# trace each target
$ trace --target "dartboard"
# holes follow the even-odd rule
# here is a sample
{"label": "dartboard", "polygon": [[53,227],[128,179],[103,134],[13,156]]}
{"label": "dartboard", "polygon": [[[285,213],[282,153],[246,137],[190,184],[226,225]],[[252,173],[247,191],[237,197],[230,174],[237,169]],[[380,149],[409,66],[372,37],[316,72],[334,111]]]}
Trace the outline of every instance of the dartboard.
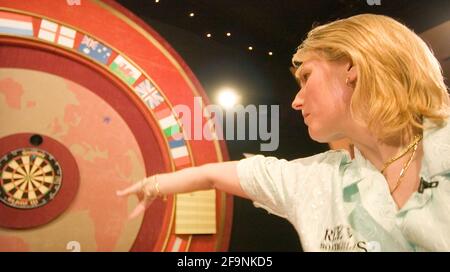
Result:
{"label": "dartboard", "polygon": [[[188,128],[175,109],[179,104],[191,110],[208,104],[208,99],[192,72],[180,57],[160,35],[134,15],[113,1],[84,0],[80,1],[52,0],[0,1],[0,251],[222,251],[227,249],[230,235],[232,212],[232,197],[218,190],[211,190],[175,195],[156,200],[147,211],[136,219],[129,220],[128,216],[139,201],[139,197],[120,198],[114,193],[149,175],[175,171],[188,167],[227,160],[225,145],[215,137],[192,139]],[[201,114],[200,123],[205,125],[210,134],[216,134],[207,114]]]}
{"label": "dartboard", "polygon": [[58,162],[54,159],[52,155],[45,151],[37,149],[29,149],[25,148],[10,152],[0,159],[0,167],[1,171],[0,184],[0,199],[4,204],[21,209],[32,209],[44,205],[53,199],[60,187],[61,183],[61,169]]}

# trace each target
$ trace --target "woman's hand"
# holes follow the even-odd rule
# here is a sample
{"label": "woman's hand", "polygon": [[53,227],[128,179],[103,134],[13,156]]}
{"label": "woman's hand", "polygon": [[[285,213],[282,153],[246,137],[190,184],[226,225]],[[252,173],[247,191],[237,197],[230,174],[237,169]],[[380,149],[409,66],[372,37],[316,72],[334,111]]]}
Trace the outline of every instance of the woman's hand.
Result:
{"label": "woman's hand", "polygon": [[116,191],[117,196],[122,197],[128,196],[134,194],[136,194],[141,201],[139,202],[137,206],[129,216],[129,219],[132,219],[136,217],[146,210],[151,204],[159,195],[158,184],[156,180],[156,176],[151,176],[141,180],[130,186],[122,190]]}

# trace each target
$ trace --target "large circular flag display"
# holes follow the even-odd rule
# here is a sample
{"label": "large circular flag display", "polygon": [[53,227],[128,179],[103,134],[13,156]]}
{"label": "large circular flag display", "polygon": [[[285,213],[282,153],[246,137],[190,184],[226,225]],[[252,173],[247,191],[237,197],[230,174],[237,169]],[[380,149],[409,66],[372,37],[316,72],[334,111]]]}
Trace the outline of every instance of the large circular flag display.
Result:
{"label": "large circular flag display", "polygon": [[[149,175],[174,171],[187,167],[226,160],[227,156],[224,143],[210,138],[192,140],[175,109],[178,104],[191,109],[207,105],[208,101],[200,85],[188,67],[161,36],[124,8],[112,1],[31,0],[25,1],[0,1],[0,251],[223,251],[228,249],[232,215],[232,197],[220,191],[210,190],[172,196],[165,199],[157,199],[145,213],[136,219],[129,220],[128,216],[140,200],[136,197],[119,198],[114,193]],[[208,124],[207,114],[202,114],[201,124]],[[213,126],[208,126],[210,133],[215,134]]]}

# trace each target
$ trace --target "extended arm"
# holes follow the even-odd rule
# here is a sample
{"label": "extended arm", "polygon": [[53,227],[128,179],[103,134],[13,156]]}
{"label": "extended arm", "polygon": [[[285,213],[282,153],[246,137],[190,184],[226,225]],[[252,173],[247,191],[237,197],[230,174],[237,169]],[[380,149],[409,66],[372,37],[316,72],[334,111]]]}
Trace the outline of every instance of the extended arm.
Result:
{"label": "extended arm", "polygon": [[156,178],[153,176],[146,178],[117,193],[118,196],[125,196],[142,192],[146,192],[146,196],[129,217],[135,217],[146,209],[151,203],[154,198],[158,193],[166,195],[170,194],[185,193],[195,191],[211,189],[217,189],[235,195],[246,198],[248,197],[241,187],[237,173],[237,161],[229,161],[231,162],[211,163],[200,166],[183,169],[172,173],[158,174]]}

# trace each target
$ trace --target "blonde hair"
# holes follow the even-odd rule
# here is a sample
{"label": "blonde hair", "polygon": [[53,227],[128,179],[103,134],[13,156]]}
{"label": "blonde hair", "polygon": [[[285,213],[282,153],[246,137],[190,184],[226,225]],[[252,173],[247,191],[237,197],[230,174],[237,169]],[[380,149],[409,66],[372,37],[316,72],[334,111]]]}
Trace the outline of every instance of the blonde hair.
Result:
{"label": "blonde hair", "polygon": [[348,60],[356,67],[358,76],[355,88],[351,99],[350,110],[354,119],[363,123],[381,140],[386,142],[397,141],[400,135],[406,135],[409,139],[413,134],[421,133],[424,128],[422,124],[423,118],[427,118],[437,126],[442,126],[445,122],[450,113],[450,106],[449,95],[442,74],[440,64],[423,40],[407,27],[393,19],[383,15],[363,14],[332,22],[312,29],[298,49],[293,58],[294,67],[306,60],[313,53],[317,53],[329,61]]}

